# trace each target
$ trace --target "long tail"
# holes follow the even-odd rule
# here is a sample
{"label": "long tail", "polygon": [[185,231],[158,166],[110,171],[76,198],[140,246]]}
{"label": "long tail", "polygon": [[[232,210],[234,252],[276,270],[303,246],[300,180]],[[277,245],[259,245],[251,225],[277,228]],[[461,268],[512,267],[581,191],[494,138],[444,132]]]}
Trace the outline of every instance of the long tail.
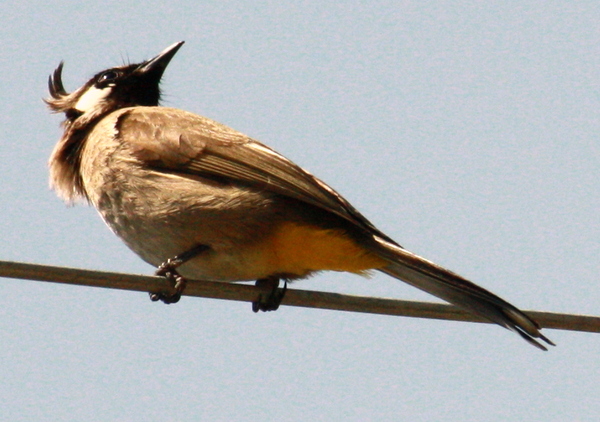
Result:
{"label": "long tail", "polygon": [[438,265],[385,240],[376,237],[378,254],[391,263],[379,270],[464,309],[470,311],[519,334],[523,338],[531,344],[543,350],[548,349],[535,339],[537,339],[554,346],[553,342],[540,333],[541,326],[514,306],[488,291],[452,272]]}

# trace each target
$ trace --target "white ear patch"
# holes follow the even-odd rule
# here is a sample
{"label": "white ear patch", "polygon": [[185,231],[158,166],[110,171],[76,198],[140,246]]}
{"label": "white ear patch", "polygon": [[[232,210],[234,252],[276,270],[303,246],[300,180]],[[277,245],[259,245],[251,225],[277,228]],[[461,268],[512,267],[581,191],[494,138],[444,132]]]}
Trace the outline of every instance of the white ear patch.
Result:
{"label": "white ear patch", "polygon": [[112,87],[108,86],[102,89],[99,89],[95,87],[92,87],[85,92],[80,98],[76,104],[74,108],[83,113],[88,112],[98,107],[107,97],[111,91]]}

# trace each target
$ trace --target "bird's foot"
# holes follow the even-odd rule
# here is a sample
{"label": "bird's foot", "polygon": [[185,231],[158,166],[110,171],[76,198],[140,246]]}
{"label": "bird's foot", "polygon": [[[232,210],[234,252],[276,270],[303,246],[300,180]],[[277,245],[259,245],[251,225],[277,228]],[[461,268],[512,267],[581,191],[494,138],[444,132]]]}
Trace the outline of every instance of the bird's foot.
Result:
{"label": "bird's foot", "polygon": [[207,250],[210,246],[199,244],[179,255],[168,259],[160,265],[155,273],[156,275],[165,277],[168,280],[172,287],[172,291],[167,293],[163,292],[151,292],[149,293],[151,301],[161,301],[166,304],[176,303],[180,300],[181,296],[185,289],[187,283],[186,279],[177,272],[177,268],[198,255]]}
{"label": "bird's foot", "polygon": [[185,289],[187,283],[186,279],[179,275],[176,269],[182,263],[177,264],[174,260],[169,259],[160,265],[155,273],[156,275],[165,277],[174,289],[170,292],[149,293],[151,301],[161,301],[166,304],[177,303],[180,299],[182,294]]}
{"label": "bird's foot", "polygon": [[269,311],[274,311],[278,309],[287,290],[287,280],[284,280],[284,285],[282,289],[279,289],[279,278],[274,277],[270,278],[260,279],[256,281],[255,285],[265,291],[259,294],[258,300],[252,302],[252,310],[256,313],[260,311],[266,312]]}

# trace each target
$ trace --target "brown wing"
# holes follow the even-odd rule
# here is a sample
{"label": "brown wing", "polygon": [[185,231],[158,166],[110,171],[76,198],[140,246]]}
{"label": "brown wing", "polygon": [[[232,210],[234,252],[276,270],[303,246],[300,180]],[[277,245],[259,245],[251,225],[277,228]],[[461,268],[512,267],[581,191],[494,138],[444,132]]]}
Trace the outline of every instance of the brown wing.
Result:
{"label": "brown wing", "polygon": [[283,156],[263,144],[225,126],[206,118],[177,109],[150,107],[138,107],[125,112],[121,115],[117,128],[124,140],[134,148],[137,157],[152,166],[174,173],[219,178],[243,183],[264,189],[311,204],[341,217],[367,232],[378,236],[396,245],[393,240],[381,232],[339,194],[327,185]]}

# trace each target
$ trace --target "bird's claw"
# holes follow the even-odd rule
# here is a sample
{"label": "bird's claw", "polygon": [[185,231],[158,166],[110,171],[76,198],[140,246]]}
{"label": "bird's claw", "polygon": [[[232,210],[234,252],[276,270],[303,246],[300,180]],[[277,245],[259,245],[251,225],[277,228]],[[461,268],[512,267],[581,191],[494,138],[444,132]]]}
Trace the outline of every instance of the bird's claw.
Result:
{"label": "bird's claw", "polygon": [[282,289],[279,289],[279,278],[268,278],[266,279],[260,279],[256,281],[255,285],[264,289],[266,291],[260,293],[258,299],[252,303],[252,310],[256,313],[260,311],[266,312],[270,311],[274,311],[278,309],[284,297],[287,290],[287,281],[285,281]]}
{"label": "bird's claw", "polygon": [[170,304],[177,303],[181,298],[181,296],[187,284],[186,279],[177,273],[176,268],[180,263],[170,259],[160,265],[155,273],[156,275],[165,277],[173,287],[173,291],[167,293],[163,292],[153,293],[149,293],[151,301],[161,301],[166,304]]}

